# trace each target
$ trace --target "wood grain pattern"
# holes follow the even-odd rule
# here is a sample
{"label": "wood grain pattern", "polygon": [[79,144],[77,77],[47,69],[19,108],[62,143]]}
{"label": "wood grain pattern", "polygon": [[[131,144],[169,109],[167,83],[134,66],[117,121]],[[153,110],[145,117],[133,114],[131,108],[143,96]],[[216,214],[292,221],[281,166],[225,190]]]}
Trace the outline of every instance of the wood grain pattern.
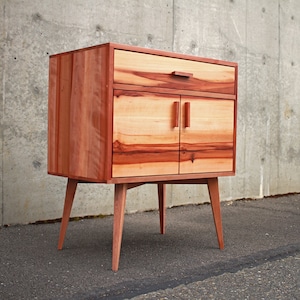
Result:
{"label": "wood grain pattern", "polygon": [[[172,125],[172,108],[177,101],[173,101],[175,96],[127,91],[117,91],[114,101],[113,177],[142,176],[169,174],[179,174],[233,171],[234,154],[233,150],[234,142],[234,100],[219,100],[194,97],[180,97],[181,108],[178,118],[181,119],[179,132]],[[179,170],[176,165],[178,161],[178,147],[180,147],[179,159],[180,163]],[[190,117],[187,123],[186,116],[187,106]]]}
{"label": "wood grain pattern", "polygon": [[220,142],[233,142],[234,118],[234,101],[230,100],[221,100],[209,99],[194,97],[182,97],[181,103],[190,102],[190,127],[186,128],[183,120],[182,124],[181,139],[180,143],[192,143],[199,142],[203,143]]}
{"label": "wood grain pattern", "polygon": [[188,173],[209,172],[229,171],[233,171],[234,141],[234,136],[235,102],[232,100],[223,100],[205,99],[189,97],[182,97],[182,105],[190,104],[190,127],[185,127],[185,120],[182,124],[182,128],[180,136],[180,174]]}
{"label": "wood grain pattern", "polygon": [[[206,91],[219,93],[234,94],[235,90],[235,70],[233,67],[188,60],[179,59],[155,55],[118,50],[115,50],[115,64],[114,83],[132,84],[142,86],[147,86],[168,88]],[[189,73],[194,74],[192,78],[187,77],[173,76],[172,74],[174,71],[180,73]]]}
{"label": "wood grain pattern", "polygon": [[59,124],[58,123],[57,113],[58,111],[56,98],[58,81],[57,74],[58,65],[58,61],[57,57],[53,57],[49,62],[49,81],[48,86],[49,84],[48,93],[48,172],[53,174],[58,173],[57,160],[58,162],[57,151],[58,146],[57,144],[58,128]]}
{"label": "wood grain pattern", "polygon": [[48,147],[48,158],[50,162],[49,168],[49,172],[52,172],[65,175],[68,174],[69,158],[70,153],[69,144],[69,119],[70,101],[59,101],[59,99],[70,99],[71,89],[69,80],[72,70],[72,54],[68,54],[63,57],[55,57],[50,60],[49,85],[49,97],[48,106],[49,110],[48,129],[48,136],[49,140]]}
{"label": "wood grain pattern", "polygon": [[136,177],[139,182],[144,176],[164,176],[169,179],[171,175],[194,176],[199,172],[209,172],[209,174],[231,175],[235,171],[237,92],[237,64],[154,50],[108,43],[102,45],[55,55],[50,57],[49,72],[48,169],[49,173],[92,182],[123,182],[127,182],[126,176]]}
{"label": "wood grain pattern", "polygon": [[49,101],[48,162],[48,172],[51,173],[79,179],[84,178],[91,180],[99,181],[104,180],[104,175],[106,159],[106,144],[108,139],[107,128],[107,83],[107,63],[108,65],[107,49],[101,47],[86,51],[71,52],[50,57],[49,86]]}
{"label": "wood grain pattern", "polygon": [[181,159],[183,159],[180,164],[180,174],[190,174],[201,173],[205,174],[210,173],[225,172],[232,171],[233,169],[233,159],[231,158],[217,158],[213,157],[211,158],[194,157],[193,154],[189,154],[185,155],[181,155]]}
{"label": "wood grain pattern", "polygon": [[[238,95],[234,94],[214,93],[195,90],[189,90],[169,88],[153,87],[144,86],[143,85],[142,90],[146,92],[161,93],[190,96],[195,96],[203,98],[205,98],[224,99],[237,100],[237,96]],[[113,86],[114,89],[119,90],[121,89],[129,91],[140,91],[141,87],[139,86],[127,84],[122,84],[114,83]]]}
{"label": "wood grain pattern", "polygon": [[57,88],[57,95],[63,100],[58,102],[58,125],[59,123],[58,146],[59,146],[57,150],[58,154],[58,166],[63,174],[69,173],[69,159],[71,151],[69,143],[70,133],[70,101],[62,101],[65,99],[71,99],[71,89],[72,87],[69,79],[72,75],[73,61],[73,55],[69,54],[62,57],[64,58],[60,57],[58,61],[59,80],[59,84]]}
{"label": "wood grain pattern", "polygon": [[179,142],[179,128],[174,128],[173,124],[174,102],[179,101],[180,97],[171,95],[139,92],[123,91],[115,91],[114,103],[113,140],[113,177],[138,176],[169,174],[178,174]]}
{"label": "wood grain pattern", "polygon": [[[101,151],[100,126],[101,93],[101,86],[96,82],[100,82],[101,76],[101,57],[99,54],[99,48],[98,51],[85,52],[81,52],[74,54],[72,84],[72,90],[70,114],[70,147],[72,150],[72,154],[70,158],[70,176],[80,176],[98,178],[101,168],[99,161]],[[97,68],[93,67],[97,64]]]}

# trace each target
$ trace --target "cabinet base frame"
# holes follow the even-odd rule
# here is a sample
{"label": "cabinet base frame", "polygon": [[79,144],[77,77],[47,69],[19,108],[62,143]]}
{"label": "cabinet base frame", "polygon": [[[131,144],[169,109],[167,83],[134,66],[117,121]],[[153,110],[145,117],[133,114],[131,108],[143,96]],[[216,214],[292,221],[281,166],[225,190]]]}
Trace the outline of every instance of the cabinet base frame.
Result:
{"label": "cabinet base frame", "polygon": [[[158,190],[158,198],[160,221],[160,233],[165,234],[166,202],[166,184],[207,184],[208,188],[214,221],[219,246],[220,250],[224,248],[224,244],[222,224],[220,203],[218,181],[218,177],[213,178],[182,180],[175,180],[154,182],[136,183],[125,183],[115,184],[114,197],[114,212],[112,254],[112,270],[116,272],[119,267],[120,254],[122,238],[127,190],[145,184],[157,184]],[[58,245],[58,250],[62,249],[71,211],[76,190],[78,183],[89,183],[84,181],[68,178],[63,213],[60,230]]]}

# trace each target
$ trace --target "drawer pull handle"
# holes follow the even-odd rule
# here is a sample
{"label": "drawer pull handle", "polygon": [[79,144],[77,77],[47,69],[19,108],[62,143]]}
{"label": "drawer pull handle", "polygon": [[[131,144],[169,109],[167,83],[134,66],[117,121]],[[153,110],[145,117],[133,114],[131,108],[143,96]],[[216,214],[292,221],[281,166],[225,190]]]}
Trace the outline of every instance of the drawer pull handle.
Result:
{"label": "drawer pull handle", "polygon": [[188,78],[193,77],[193,73],[190,73],[178,71],[174,71],[173,70],[172,75],[180,77]]}
{"label": "drawer pull handle", "polygon": [[190,102],[186,102],[185,105],[185,127],[190,127]]}
{"label": "drawer pull handle", "polygon": [[173,126],[174,128],[179,127],[179,102],[175,101],[177,102],[174,102],[174,114],[175,116]]}

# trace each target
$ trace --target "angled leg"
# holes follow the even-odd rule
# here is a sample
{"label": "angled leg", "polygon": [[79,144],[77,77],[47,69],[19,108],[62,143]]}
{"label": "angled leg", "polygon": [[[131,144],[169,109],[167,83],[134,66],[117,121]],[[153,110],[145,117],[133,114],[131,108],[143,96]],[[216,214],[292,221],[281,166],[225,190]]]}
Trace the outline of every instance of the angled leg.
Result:
{"label": "angled leg", "polygon": [[161,234],[165,234],[165,225],[166,207],[166,184],[159,183],[157,184],[158,188],[158,195],[159,205],[160,223],[160,232]]}
{"label": "angled leg", "polygon": [[58,244],[58,250],[62,249],[65,236],[68,224],[71,211],[74,198],[77,186],[78,181],[73,179],[68,178],[67,188],[66,191],[64,207],[62,220],[61,223],[59,239]]}
{"label": "angled leg", "polygon": [[118,271],[120,255],[121,246],[123,229],[124,219],[125,206],[126,200],[127,184],[116,184],[115,186],[114,205],[114,214],[113,231],[113,235],[112,258],[112,270],[114,271]]}
{"label": "angled leg", "polygon": [[218,178],[209,178],[208,181],[208,188],[210,196],[211,205],[213,214],[216,231],[218,240],[219,246],[220,249],[224,249],[223,231],[222,226],[221,211],[220,206],[219,191],[218,182]]}

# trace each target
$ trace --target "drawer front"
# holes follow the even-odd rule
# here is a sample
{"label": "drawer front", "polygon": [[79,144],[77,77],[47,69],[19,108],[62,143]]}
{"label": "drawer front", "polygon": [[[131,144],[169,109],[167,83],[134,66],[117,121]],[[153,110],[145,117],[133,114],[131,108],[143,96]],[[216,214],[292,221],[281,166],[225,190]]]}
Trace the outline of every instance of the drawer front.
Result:
{"label": "drawer front", "polygon": [[216,64],[163,56],[120,50],[114,50],[114,83],[129,84],[141,86],[178,89],[189,90],[218,93],[235,94],[235,67]]}

